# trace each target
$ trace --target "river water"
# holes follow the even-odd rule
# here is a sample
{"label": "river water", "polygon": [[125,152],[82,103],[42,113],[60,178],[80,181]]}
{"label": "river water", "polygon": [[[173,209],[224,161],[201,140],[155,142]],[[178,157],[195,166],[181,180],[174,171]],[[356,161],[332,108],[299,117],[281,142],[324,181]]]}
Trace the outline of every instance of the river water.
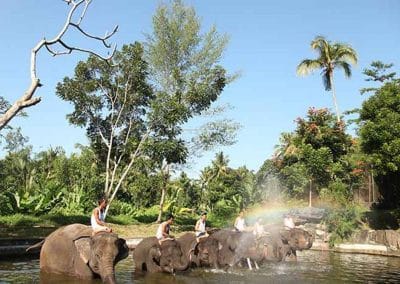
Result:
{"label": "river water", "polygon": [[[400,258],[369,255],[313,251],[298,252],[298,262],[266,263],[256,271],[252,271],[242,268],[227,272],[221,270],[203,269],[195,269],[189,272],[178,274],[174,276],[166,274],[150,274],[146,276],[137,276],[133,274],[133,262],[131,256],[119,263],[116,268],[117,283],[133,283],[166,284],[170,283],[189,284],[203,284],[210,283],[221,284],[225,283],[234,284],[267,283],[360,283],[400,283]],[[80,280],[62,277],[56,277],[39,274],[39,260],[30,260],[0,261],[0,283],[91,283],[100,283],[100,280],[85,282]]]}

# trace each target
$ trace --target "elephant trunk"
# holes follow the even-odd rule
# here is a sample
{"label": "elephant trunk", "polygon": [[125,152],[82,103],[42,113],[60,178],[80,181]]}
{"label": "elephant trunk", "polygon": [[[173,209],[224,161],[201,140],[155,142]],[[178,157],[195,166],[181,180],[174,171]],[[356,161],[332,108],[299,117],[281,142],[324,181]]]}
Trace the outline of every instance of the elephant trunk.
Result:
{"label": "elephant trunk", "polygon": [[115,275],[113,274],[111,275],[107,275],[103,277],[102,276],[102,280],[104,283],[111,284],[116,284]]}
{"label": "elephant trunk", "polygon": [[113,261],[114,260],[110,259],[106,261],[106,262],[102,267],[101,272],[100,270],[100,275],[103,282],[109,284],[116,284],[115,273],[114,268]]}
{"label": "elephant trunk", "polygon": [[175,270],[179,271],[183,271],[187,269],[189,265],[189,263],[188,258],[187,260],[185,256],[182,256],[182,257],[180,261],[177,265],[174,265]]}

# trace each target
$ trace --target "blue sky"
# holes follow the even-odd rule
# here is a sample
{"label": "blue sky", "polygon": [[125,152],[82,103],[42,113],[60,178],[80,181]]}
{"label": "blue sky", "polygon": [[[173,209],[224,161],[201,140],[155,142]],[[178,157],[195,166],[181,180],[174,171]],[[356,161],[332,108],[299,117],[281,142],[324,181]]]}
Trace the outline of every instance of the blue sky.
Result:
{"label": "blue sky", "polygon": [[[329,93],[325,92],[318,72],[305,78],[297,77],[295,71],[297,65],[303,58],[313,58],[315,55],[308,45],[316,35],[325,35],[329,40],[350,43],[358,53],[359,65],[353,68],[353,77],[348,81],[340,70],[336,74],[336,85],[339,107],[341,111],[359,107],[366,97],[359,94],[359,89],[366,86],[362,72],[374,59],[394,63],[396,71],[400,69],[400,0],[321,1],[215,0],[192,0],[184,2],[195,7],[205,30],[215,23],[219,32],[228,34],[231,39],[221,64],[232,72],[240,71],[242,76],[226,88],[219,102],[231,104],[235,108],[224,115],[242,124],[242,128],[238,135],[238,142],[233,146],[221,149],[229,156],[231,167],[245,166],[256,171],[272,153],[281,132],[294,130],[294,118],[304,116],[309,106],[333,108],[332,99]],[[3,2],[0,11],[1,62],[0,69],[0,94],[12,102],[23,93],[30,83],[29,69],[30,51],[40,39],[54,37],[63,24],[69,7],[61,0],[16,0]],[[55,85],[65,76],[71,76],[78,60],[84,59],[86,55],[75,53],[71,55],[53,58],[42,49],[38,58],[37,71],[43,85],[36,94],[42,97],[41,103],[27,110],[29,117],[13,119],[12,125],[21,126],[24,135],[28,136],[35,152],[60,145],[69,153],[73,152],[75,143],[87,143],[83,129],[69,125],[64,116],[73,108],[55,96]],[[151,18],[160,1],[118,0],[111,1],[93,0],[83,25],[91,33],[102,35],[116,24],[120,27],[119,31],[111,40],[119,45],[145,39],[143,34],[151,31]],[[191,163],[190,175],[195,176],[213,157],[215,153],[209,153]],[[101,46],[72,33],[68,35],[68,40],[78,45],[104,51]]]}

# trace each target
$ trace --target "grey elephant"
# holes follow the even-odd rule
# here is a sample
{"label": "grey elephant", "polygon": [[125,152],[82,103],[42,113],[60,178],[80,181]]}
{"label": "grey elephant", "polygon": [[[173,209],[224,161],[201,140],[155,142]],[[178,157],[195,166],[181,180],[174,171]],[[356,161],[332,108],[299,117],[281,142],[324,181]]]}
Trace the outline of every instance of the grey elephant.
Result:
{"label": "grey elephant", "polygon": [[289,249],[285,257],[287,256],[292,258],[296,260],[296,258],[297,260],[296,251],[300,250],[301,251],[305,249],[310,249],[312,246],[314,240],[314,236],[305,230],[304,230],[300,228],[293,228],[289,230],[282,229],[280,232],[280,236],[282,240],[283,244],[287,245]]}
{"label": "grey elephant", "polygon": [[189,267],[207,267],[218,268],[218,243],[216,239],[208,237],[202,237],[197,241],[196,235],[193,233],[187,233],[176,239],[180,243],[183,255],[188,256]]}
{"label": "grey elephant", "polygon": [[92,236],[92,227],[80,224],[72,224],[60,228],[52,233],[41,243],[33,247],[42,246],[40,253],[40,269],[42,273],[58,274],[62,274],[84,279],[101,278],[104,283],[116,283],[114,266],[121,260],[128,256],[129,250],[124,239],[120,238],[115,233],[100,232]]}
{"label": "grey elephant", "polygon": [[236,254],[236,250],[238,247],[242,233],[230,230],[223,229],[212,232],[208,238],[213,239],[218,242],[218,265],[222,268],[228,268],[234,266],[238,261],[238,257]]}
{"label": "grey elephant", "polygon": [[257,269],[259,263],[269,261],[282,261],[286,260],[287,256],[296,254],[296,250],[311,248],[313,237],[306,231],[299,229],[295,229],[291,232],[281,232],[278,230],[267,235],[256,237],[253,233],[247,232],[238,232],[230,230],[220,230],[210,235],[210,237],[218,241],[218,264],[223,268],[227,268],[242,264],[247,265],[251,268],[252,261]]}
{"label": "grey elephant", "polygon": [[176,271],[183,271],[187,269],[189,264],[187,260],[188,257],[183,254],[180,244],[175,239],[165,240],[160,245],[158,239],[155,237],[149,237],[143,239],[136,247],[133,253],[133,259],[135,266],[135,273],[152,272],[162,272],[173,273]]}
{"label": "grey elephant", "polygon": [[259,263],[264,261],[267,254],[267,246],[265,238],[257,238],[253,233],[247,232],[240,232],[229,230],[220,230],[210,235],[210,237],[218,241],[218,263],[223,268],[228,268],[245,263],[251,268],[251,262],[252,260],[257,268]]}

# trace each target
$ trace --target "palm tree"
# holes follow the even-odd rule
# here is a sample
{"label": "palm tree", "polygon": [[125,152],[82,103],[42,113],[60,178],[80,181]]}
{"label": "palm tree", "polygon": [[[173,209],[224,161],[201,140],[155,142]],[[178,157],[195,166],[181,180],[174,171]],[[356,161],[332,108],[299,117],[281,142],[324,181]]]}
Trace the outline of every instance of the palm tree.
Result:
{"label": "palm tree", "polygon": [[317,51],[319,57],[315,59],[304,59],[297,67],[297,74],[302,76],[307,75],[317,69],[322,69],[321,73],[324,87],[326,91],[332,91],[332,94],[337,116],[337,121],[340,122],[340,115],[337,103],[333,79],[334,69],[337,68],[342,68],[347,78],[351,78],[351,65],[357,64],[357,55],[355,50],[350,45],[336,42],[332,43],[328,41],[322,36],[317,36],[311,43],[311,48]]}

